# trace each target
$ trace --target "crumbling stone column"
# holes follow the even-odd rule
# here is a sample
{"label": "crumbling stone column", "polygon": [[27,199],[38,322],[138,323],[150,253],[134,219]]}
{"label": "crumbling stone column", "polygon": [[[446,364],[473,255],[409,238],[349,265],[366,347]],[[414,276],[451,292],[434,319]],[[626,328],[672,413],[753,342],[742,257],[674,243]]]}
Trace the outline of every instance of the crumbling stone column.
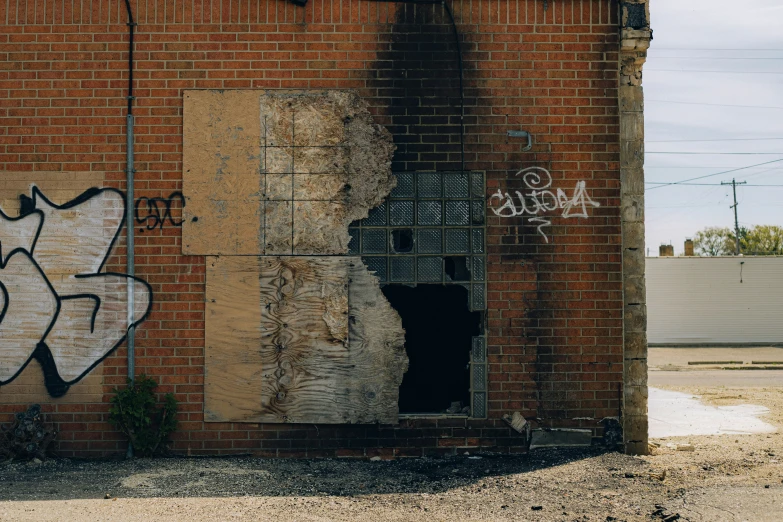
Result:
{"label": "crumbling stone column", "polygon": [[644,132],[642,76],[642,69],[652,37],[649,21],[649,0],[629,0],[620,2],[621,43],[620,56],[619,114],[620,122],[621,212],[622,228],[624,328],[624,370],[623,425],[625,452],[632,454],[644,454],[648,453],[647,380],[647,342],[646,329],[647,321],[645,275],[644,198]]}

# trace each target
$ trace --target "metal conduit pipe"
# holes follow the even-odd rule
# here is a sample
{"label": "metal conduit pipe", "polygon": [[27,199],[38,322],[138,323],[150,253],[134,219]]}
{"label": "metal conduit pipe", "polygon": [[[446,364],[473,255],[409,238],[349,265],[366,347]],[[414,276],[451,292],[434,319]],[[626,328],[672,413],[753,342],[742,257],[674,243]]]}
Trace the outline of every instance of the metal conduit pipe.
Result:
{"label": "metal conduit pipe", "polygon": [[[133,57],[135,24],[129,0],[125,0],[128,19],[129,33],[128,84],[126,130],[126,215],[127,243],[126,254],[127,274],[131,277],[135,276],[135,236],[133,208],[134,196],[134,117],[132,113],[133,105]],[[133,382],[135,375],[135,331],[134,320],[135,298],[135,286],[132,281],[128,286],[127,293],[127,313],[128,327],[126,340],[127,350],[127,377]],[[126,456],[129,458],[133,457],[133,445],[129,443]]]}

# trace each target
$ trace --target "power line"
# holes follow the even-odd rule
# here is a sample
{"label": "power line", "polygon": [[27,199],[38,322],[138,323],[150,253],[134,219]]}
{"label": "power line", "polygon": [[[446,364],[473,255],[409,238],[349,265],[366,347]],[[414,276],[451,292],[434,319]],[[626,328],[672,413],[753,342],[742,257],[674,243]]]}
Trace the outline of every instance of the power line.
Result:
{"label": "power line", "polygon": [[[720,186],[723,184],[717,183],[680,183],[674,182],[679,186]],[[783,187],[783,184],[746,184],[743,186],[750,187]],[[673,183],[665,182],[645,182],[645,184],[662,185],[668,185]]]}
{"label": "power line", "polygon": [[[704,166],[691,166],[669,165],[665,165],[655,166],[645,165],[645,169],[707,169],[724,168],[726,165]],[[783,167],[778,167],[768,170],[779,170],[783,169]],[[766,172],[766,170],[762,172]]]}
{"label": "power line", "polygon": [[676,151],[646,151],[645,154],[663,154],[686,155],[783,155],[783,151],[779,152],[715,152],[693,151],[684,151],[680,152]]}
{"label": "power line", "polygon": [[721,182],[721,185],[731,185],[733,189],[733,196],[734,204],[731,208],[734,210],[735,222],[735,237],[736,255],[740,255],[741,252],[740,247],[740,236],[738,214],[738,204],[737,200],[736,187],[738,184],[743,185],[748,184],[744,181],[738,182],[733,178],[731,182]]}
{"label": "power line", "polygon": [[[779,140],[783,140],[783,137],[778,137],[776,138],[736,138],[714,139],[693,139],[671,140],[646,140],[645,143],[670,143],[693,142],[712,142],[735,141],[760,141]],[[779,108],[783,109],[783,107]]]}
{"label": "power line", "polygon": [[783,48],[687,48],[665,47],[658,47],[656,46],[652,49],[659,50],[672,50],[695,51],[772,51],[783,52]]}
{"label": "power line", "polygon": [[684,73],[709,73],[732,74],[783,74],[783,71],[732,71],[710,70],[697,70],[691,69],[687,70],[677,69],[652,69],[646,68],[645,71],[673,72]]}
{"label": "power line", "polygon": [[668,100],[649,99],[645,99],[645,102],[668,103],[674,104],[691,105],[716,106],[721,107],[730,107],[749,108],[772,109],[783,109],[783,106],[763,106],[749,105],[727,104],[704,103],[700,102],[688,102]]}
{"label": "power line", "polygon": [[783,161],[783,158],[762,163],[719,172],[710,174],[670,183],[649,188],[648,191],[668,186],[675,185],[719,175],[735,172],[752,168],[760,166]]}
{"label": "power line", "polygon": [[690,59],[713,60],[783,60],[783,57],[725,57],[693,56],[657,56],[657,55],[653,58],[658,59]]}

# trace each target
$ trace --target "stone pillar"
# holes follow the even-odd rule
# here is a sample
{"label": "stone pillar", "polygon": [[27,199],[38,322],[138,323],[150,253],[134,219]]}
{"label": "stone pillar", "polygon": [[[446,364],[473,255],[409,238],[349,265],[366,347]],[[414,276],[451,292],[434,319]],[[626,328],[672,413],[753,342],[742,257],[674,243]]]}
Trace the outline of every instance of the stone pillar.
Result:
{"label": "stone pillar", "polygon": [[631,454],[644,454],[648,453],[647,380],[647,338],[646,331],[647,319],[645,278],[644,203],[644,133],[642,77],[642,68],[652,36],[649,21],[649,9],[648,0],[629,0],[620,2],[620,14],[619,19],[621,24],[619,106],[620,131],[621,207],[622,234],[624,324],[624,362],[623,427],[625,452]]}

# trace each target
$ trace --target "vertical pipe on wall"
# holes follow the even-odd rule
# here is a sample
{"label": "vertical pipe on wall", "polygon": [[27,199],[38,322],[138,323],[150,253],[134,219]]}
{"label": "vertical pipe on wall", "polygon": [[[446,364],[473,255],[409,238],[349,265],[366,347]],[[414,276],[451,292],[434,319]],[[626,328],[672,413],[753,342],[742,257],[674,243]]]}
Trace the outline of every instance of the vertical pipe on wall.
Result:
{"label": "vertical pipe on wall", "polygon": [[[135,239],[133,217],[134,185],[134,116],[128,113],[126,123],[127,129],[126,180],[127,184],[126,207],[127,247],[127,275],[135,277]],[[127,370],[128,378],[133,380],[135,375],[135,329],[134,325],[135,291],[134,284],[129,284],[127,292],[127,318],[128,322],[127,345],[128,353]]]}
{"label": "vertical pipe on wall", "polygon": [[[129,32],[128,85],[126,127],[126,185],[127,189],[126,196],[126,211],[127,247],[126,252],[127,274],[131,277],[135,276],[135,268],[134,205],[134,118],[132,113],[133,103],[133,41],[135,24],[129,0],[125,0],[127,12]],[[127,312],[128,328],[126,341],[127,349],[127,378],[133,382],[135,374],[135,333],[134,320],[135,298],[135,286],[132,281],[127,290]],[[127,451],[127,457],[133,457],[133,445],[129,443]]]}

